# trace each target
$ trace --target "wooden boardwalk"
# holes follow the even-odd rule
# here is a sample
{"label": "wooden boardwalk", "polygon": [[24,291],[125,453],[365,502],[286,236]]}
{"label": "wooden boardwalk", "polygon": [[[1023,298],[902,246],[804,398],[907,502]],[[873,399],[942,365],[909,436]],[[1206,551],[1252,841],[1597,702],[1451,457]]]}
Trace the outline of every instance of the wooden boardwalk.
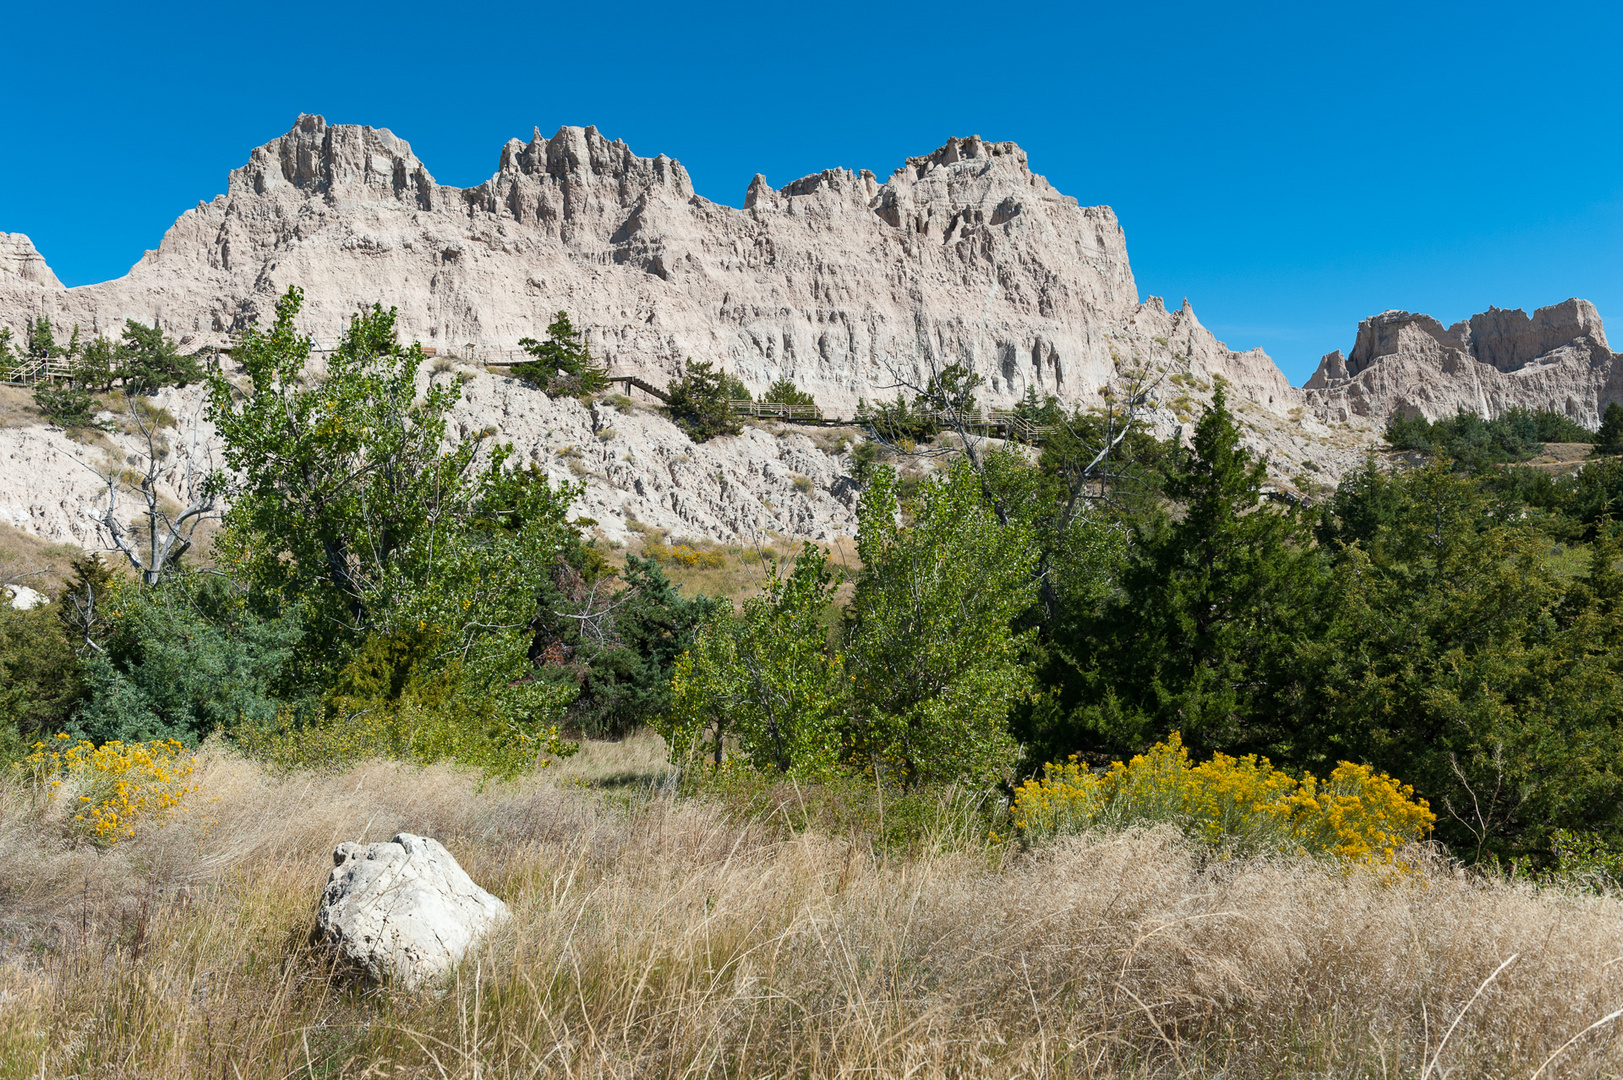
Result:
{"label": "wooden boardwalk", "polygon": [[70,363],[66,358],[53,357],[44,359],[27,359],[18,364],[0,370],[0,384],[11,386],[30,388],[40,385],[72,381],[74,373]]}

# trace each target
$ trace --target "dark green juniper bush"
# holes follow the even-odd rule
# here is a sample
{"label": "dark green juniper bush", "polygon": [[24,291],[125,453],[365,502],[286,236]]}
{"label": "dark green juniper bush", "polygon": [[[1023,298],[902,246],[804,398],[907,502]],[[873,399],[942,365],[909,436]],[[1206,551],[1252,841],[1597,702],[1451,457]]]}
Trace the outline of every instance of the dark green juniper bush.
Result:
{"label": "dark green juniper bush", "polygon": [[544,342],[527,337],[519,340],[519,346],[536,359],[514,365],[511,369],[512,375],[529,383],[555,397],[597,393],[607,387],[606,370],[594,360],[585,341],[583,332],[576,330],[566,312],[560,310],[547,329],[548,335]]}
{"label": "dark green juniper bush", "polygon": [[748,396],[736,379],[716,369],[711,362],[689,360],[682,377],[670,383],[666,389],[668,400],[664,408],[668,416],[695,442],[703,442],[718,436],[736,434],[742,431],[742,424],[730,401],[736,398]]}

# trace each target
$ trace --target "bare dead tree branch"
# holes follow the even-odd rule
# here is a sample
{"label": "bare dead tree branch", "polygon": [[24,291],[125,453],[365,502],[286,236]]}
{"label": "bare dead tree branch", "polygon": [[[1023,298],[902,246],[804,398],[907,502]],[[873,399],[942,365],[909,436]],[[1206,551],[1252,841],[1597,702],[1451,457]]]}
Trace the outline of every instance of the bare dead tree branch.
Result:
{"label": "bare dead tree branch", "polygon": [[213,478],[212,455],[200,445],[200,425],[195,415],[191,423],[191,446],[184,456],[183,471],[175,486],[184,503],[178,513],[169,512],[159,491],[163,460],[168,451],[161,449],[156,426],[137,407],[137,387],[127,394],[129,413],[146,444],[143,469],[134,485],[124,482],[125,489],[141,498],[144,540],[133,534],[118,518],[120,469],[111,465],[107,471],[108,503],[100,522],[107,531],[113,547],[139,572],[144,586],[157,585],[191,547],[197,530],[204,522],[221,517]]}

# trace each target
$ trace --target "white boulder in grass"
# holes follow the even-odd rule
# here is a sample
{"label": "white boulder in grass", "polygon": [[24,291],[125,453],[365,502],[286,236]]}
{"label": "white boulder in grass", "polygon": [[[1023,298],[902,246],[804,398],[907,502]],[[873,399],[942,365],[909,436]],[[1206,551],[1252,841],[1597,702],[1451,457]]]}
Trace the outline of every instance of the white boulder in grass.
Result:
{"label": "white boulder in grass", "polygon": [[43,605],[49,602],[49,598],[38,591],[26,586],[14,584],[0,587],[0,600],[8,601],[12,608],[20,610],[29,610]]}
{"label": "white boulder in grass", "polygon": [[505,903],[476,884],[439,842],[404,832],[388,843],[342,843],[334,850],[334,866],[318,912],[318,933],[346,966],[363,971],[372,980],[417,989],[450,970],[482,934],[509,917]]}

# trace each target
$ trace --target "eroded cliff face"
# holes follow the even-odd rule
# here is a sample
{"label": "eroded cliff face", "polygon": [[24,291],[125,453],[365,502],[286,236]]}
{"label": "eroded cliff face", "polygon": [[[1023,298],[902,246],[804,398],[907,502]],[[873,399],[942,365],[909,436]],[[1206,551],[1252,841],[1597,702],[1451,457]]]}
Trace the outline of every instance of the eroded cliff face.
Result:
{"label": "eroded cliff face", "polygon": [[1307,406],[1323,419],[1334,421],[1364,420],[1379,428],[1393,414],[1422,415],[1432,420],[1463,410],[1491,417],[1514,407],[1558,411],[1593,429],[1608,403],[1623,400],[1623,371],[1609,346],[1599,314],[1589,301],[1573,299],[1537,309],[1530,318],[1524,311],[1493,308],[1446,328],[1431,316],[1391,310],[1361,321],[1351,356],[1343,357],[1339,350],[1327,355],[1306,385]]}
{"label": "eroded cliff face", "polygon": [[[1364,457],[1392,412],[1442,416],[1462,407],[1490,415],[1512,406],[1558,409],[1591,426],[1623,390],[1595,307],[1577,299],[1526,314],[1494,309],[1449,328],[1426,316],[1391,311],[1362,322],[1350,355],[1329,354],[1305,389],[1294,388],[1262,350],[1233,351],[1202,327],[1189,303],[1139,302],[1121,226],[1108,206],[1086,207],[1051,187],[1016,144],[957,137],[881,179],[868,172],[830,169],[776,188],[757,175],[738,209],[699,198],[684,167],[667,156],[642,157],[588,126],[506,143],[490,180],[466,189],[439,184],[406,142],[388,131],[301,116],[288,133],[252,151],[221,194],[186,212],[122,279],[65,289],[26,236],[0,233],[0,322],[21,335],[26,321],[45,313],[58,325],[115,335],[126,317],[160,325],[191,350],[226,344],[234,333],[265,320],[290,284],[306,290],[302,329],[328,346],[360,305],[396,306],[403,335],[474,361],[497,358],[566,309],[613,371],[663,385],[688,358],[718,361],[756,391],[787,377],[839,416],[942,363],[966,363],[986,379],[982,402],[1008,405],[1030,390],[1093,406],[1125,365],[1163,373],[1153,424],[1164,437],[1187,429],[1222,378],[1248,445],[1267,456],[1277,485],[1332,483]],[[763,529],[822,538],[850,527],[851,490],[840,463],[797,436],[774,440],[759,432],[697,450],[654,415],[616,420],[624,448],[602,439],[587,413],[480,372],[460,409],[475,429],[491,426],[532,458],[587,471],[587,509],[614,536],[632,519],[719,538]],[[45,430],[7,432],[2,455],[31,479],[0,490],[3,516],[43,535],[91,542],[95,476]]]}
{"label": "eroded cliff face", "polygon": [[[4,289],[6,285],[33,285],[41,292],[62,291],[63,287],[42,256],[35,248],[29,237],[23,234],[0,233],[0,289]],[[23,292],[27,290],[13,290]]]}
{"label": "eroded cliff face", "polygon": [[[718,360],[755,389],[790,377],[830,409],[846,411],[930,362],[968,362],[986,378],[988,403],[1010,403],[1031,388],[1076,403],[1095,400],[1118,359],[1173,363],[1175,354],[1278,400],[1289,388],[1265,354],[1228,351],[1189,311],[1139,303],[1121,227],[1109,207],[1081,207],[1033,171],[1017,145],[955,138],[931,154],[909,159],[887,179],[834,168],[775,189],[757,176],[741,210],[698,198],[682,165],[663,155],[645,159],[587,126],[506,144],[491,179],[468,190],[439,185],[406,143],[385,129],[326,124],[320,116],[301,116],[289,133],[259,148],[230,177],[226,193],[187,211],[125,278],[64,290],[39,259],[28,274],[0,275],[0,322],[16,324],[39,311],[93,331],[113,332],[126,317],[158,322],[189,345],[223,344],[233,332],[267,318],[277,295],[294,283],[306,289],[305,329],[327,343],[360,303],[398,306],[402,332],[447,351],[511,350],[520,337],[538,336],[554,312],[567,309],[614,371],[663,383],[688,358]],[[14,237],[17,251],[33,253],[25,237]]]}

